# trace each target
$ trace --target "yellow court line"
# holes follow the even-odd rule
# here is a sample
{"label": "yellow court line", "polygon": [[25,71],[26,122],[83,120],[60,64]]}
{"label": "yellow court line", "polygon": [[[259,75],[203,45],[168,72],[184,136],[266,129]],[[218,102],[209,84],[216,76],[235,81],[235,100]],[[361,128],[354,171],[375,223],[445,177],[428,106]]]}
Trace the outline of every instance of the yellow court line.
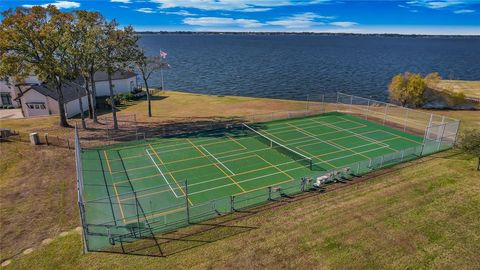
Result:
{"label": "yellow court line", "polygon": [[[333,144],[338,147],[341,148],[342,148],[351,152],[362,156],[368,159],[370,159],[371,158],[367,156],[357,152],[345,147],[338,144],[332,141],[329,141],[331,142],[327,142]],[[302,132],[305,132],[307,134],[308,134],[316,138],[317,137],[313,134],[309,132],[305,131]],[[325,141],[323,139],[317,138],[321,141]],[[315,121],[314,119],[313,121]],[[341,131],[340,129],[339,131]],[[299,131],[301,132],[303,131]]]}
{"label": "yellow court line", "polygon": [[112,174],[112,172],[109,161],[106,150],[104,150],[104,155],[106,159],[107,163],[107,166],[109,170],[111,176]]}
{"label": "yellow court line", "polygon": [[[253,189],[246,191],[233,194],[233,196],[237,196],[245,193],[251,192],[262,189],[273,186],[271,185],[267,185],[265,186]],[[284,183],[291,182],[292,180],[292,179],[290,180],[283,181],[281,182],[275,183],[275,185],[279,185]]]}
{"label": "yellow court line", "polygon": [[[316,136],[321,136],[330,134],[335,133],[339,132],[337,131],[339,130],[335,130],[333,131],[321,133],[316,134]],[[286,140],[285,142],[287,143],[296,141],[304,139],[306,137],[299,137],[301,138]],[[347,130],[351,130],[360,128],[367,127],[367,125],[362,125],[364,126],[361,126],[349,129]],[[304,129],[300,127],[303,131]],[[319,122],[317,123],[322,123],[320,122]],[[345,138],[344,136],[343,138]]]}
{"label": "yellow court line", "polygon": [[[301,130],[297,128],[294,125],[290,125],[293,127],[299,132],[303,133],[318,139],[320,142],[324,142],[325,144],[325,140],[318,138],[312,133],[305,131],[306,130]],[[327,161],[325,161],[317,157],[315,158],[317,158],[331,166],[332,166],[335,168],[337,167]],[[307,151],[298,147],[296,147],[296,148],[309,155],[311,155],[312,154]],[[346,149],[346,148],[341,146],[337,144],[332,142],[328,142],[327,144],[330,143],[335,145],[340,148]],[[355,151],[349,150],[350,151],[356,153]],[[367,157],[368,160],[369,158],[369,157],[362,155],[365,157]]]}
{"label": "yellow court line", "polygon": [[245,146],[240,143],[230,136],[227,135],[227,138],[230,138],[228,139],[239,145],[245,150],[248,150]]}
{"label": "yellow court line", "polygon": [[[174,176],[173,176],[171,172],[168,172],[168,173],[172,178],[176,184],[177,186],[185,196],[186,196],[185,192],[183,190],[176,180]],[[150,144],[150,146],[151,148],[154,153],[158,159],[159,159],[163,166],[163,164],[164,164],[162,160],[159,156],[158,154],[153,147],[152,148]],[[190,200],[189,198],[188,200],[191,205],[193,205],[193,204]]]}
{"label": "yellow court line", "polygon": [[[192,167],[189,167],[184,169],[180,169],[168,172],[169,174],[174,173],[176,173],[190,170],[195,169],[212,166],[215,163],[211,163],[210,161],[210,163],[203,165],[196,166]],[[247,156],[228,160],[224,162],[230,162],[238,160],[246,159],[255,156],[255,154]],[[127,170],[129,171],[141,169],[147,168],[151,168],[156,167],[153,165],[148,165],[150,166],[140,167]],[[127,182],[129,181],[123,181],[121,182],[117,182],[117,184]],[[205,156],[201,158],[207,158],[208,160],[208,157]],[[131,181],[137,180],[139,178],[132,180]],[[169,164],[171,163],[166,163]]]}
{"label": "yellow court line", "polygon": [[188,137],[186,140],[199,152],[202,156],[207,156],[191,141]]}
{"label": "yellow court line", "polygon": [[154,153],[155,155],[161,163],[163,166],[164,162],[163,161],[155,150],[150,143],[149,146]]}
{"label": "yellow court line", "polygon": [[[348,151],[344,149],[340,149],[340,150],[333,151],[318,155],[313,155],[312,157],[320,158],[318,157],[320,157],[329,155],[337,153],[344,151]],[[317,142],[308,144],[297,146],[297,148],[301,148],[300,149],[306,146],[314,145],[315,144],[319,144],[323,142],[319,141]],[[380,141],[378,142],[386,142],[391,140],[398,139],[397,137],[392,137],[394,138],[391,138]],[[358,148],[364,147],[366,145],[360,145],[362,146],[358,146]],[[388,148],[386,147],[380,147],[383,148]],[[378,148],[377,148],[375,149],[380,149]]]}
{"label": "yellow court line", "polygon": [[[219,169],[222,172],[236,185],[242,190],[244,191],[244,190],[233,178],[222,169],[219,167],[217,163],[213,163],[213,165]],[[187,141],[191,143],[194,148],[204,156],[206,156],[200,149],[187,138]]]}
{"label": "yellow court line", "polygon": [[219,166],[215,163],[214,165],[228,177],[237,187],[243,191],[246,191],[243,189],[244,188],[240,186],[239,183],[238,183],[228,174]]}
{"label": "yellow court line", "polygon": [[[222,172],[236,185],[243,191],[245,191],[233,178],[222,169],[219,167],[217,163],[214,163],[212,164],[216,167]],[[187,138],[187,139],[192,145],[194,147],[204,156],[207,156],[201,151],[200,150],[200,149]]]}
{"label": "yellow court line", "polygon": [[125,218],[122,205],[121,203],[121,199],[120,201],[118,193],[115,182],[113,185],[117,200],[122,217],[124,224],[126,224]]}
{"label": "yellow court line", "polygon": [[150,218],[165,216],[169,214],[170,214],[182,211],[186,209],[186,207],[182,207],[180,208],[179,208],[167,211],[152,215],[146,215],[146,219],[145,217],[143,218],[129,220],[128,223],[133,222],[138,222],[136,221],[141,220],[142,221],[147,219]]}
{"label": "yellow court line", "polygon": [[[352,120],[346,119],[345,120],[350,122],[353,123],[363,125],[360,123]],[[352,136],[356,136],[363,140],[368,141],[360,137],[364,135],[362,134],[356,134]],[[391,150],[396,151],[398,151],[388,146],[384,148],[387,148]],[[380,129],[376,129],[373,131],[385,131],[381,129]],[[371,143],[381,142],[373,139],[371,139],[371,140],[375,141]],[[398,136],[398,135],[390,133],[391,135]],[[336,129],[339,131],[343,131],[345,130],[340,130]],[[318,121],[312,120],[316,122]],[[344,119],[343,117],[340,118]],[[364,125],[364,126],[368,126],[366,125]],[[345,129],[348,130],[350,129]],[[353,133],[355,133],[354,131]],[[367,133],[366,131],[365,133]],[[366,137],[365,135],[364,137]]]}
{"label": "yellow court line", "polygon": [[287,176],[287,177],[291,180],[295,179],[293,177],[282,170],[275,165],[270,162],[266,160],[262,157],[258,155],[256,156],[259,158],[268,164],[269,164],[276,169],[281,173],[282,173]]}
{"label": "yellow court line", "polygon": [[[298,123],[297,127],[302,129],[305,128],[316,127],[319,125],[314,125],[310,124],[312,119],[304,119],[309,122],[303,122],[306,124]],[[272,131],[282,130],[284,131],[276,132],[271,132],[274,134],[282,133],[291,131],[291,128],[286,126],[284,122],[281,124],[285,125],[285,126],[281,128],[279,128],[269,129]],[[346,122],[347,121],[344,120],[340,121],[333,122],[330,124],[336,124],[344,122]],[[321,122],[315,121],[318,123],[323,123],[325,122]]]}
{"label": "yellow court line", "polygon": [[[288,177],[291,179],[289,180],[293,180],[293,177],[288,174],[282,170],[277,167],[277,166],[266,160],[264,158],[257,154],[253,155],[256,156],[268,164],[269,164],[273,167],[275,167],[278,171],[283,173],[284,174]],[[245,148],[245,146],[243,146],[240,142],[236,142],[234,138],[231,139],[240,145]]]}

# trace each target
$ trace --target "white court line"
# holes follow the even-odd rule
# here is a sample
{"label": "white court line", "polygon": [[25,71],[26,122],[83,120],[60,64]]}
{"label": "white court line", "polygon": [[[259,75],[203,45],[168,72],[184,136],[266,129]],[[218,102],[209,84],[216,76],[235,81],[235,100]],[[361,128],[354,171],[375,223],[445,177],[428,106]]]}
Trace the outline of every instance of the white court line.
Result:
{"label": "white court line", "polygon": [[179,197],[171,186],[167,179],[166,178],[162,171],[157,164],[150,153],[148,149],[145,149],[148,155],[161,175],[164,179],[167,184],[172,192],[175,196],[176,198],[180,198]]}
{"label": "white court line", "polygon": [[[251,181],[261,178],[278,174],[285,173],[291,171],[302,169],[302,167],[296,167],[298,168],[294,168],[286,170],[282,170],[277,172],[259,176],[241,181],[236,182],[240,184]],[[335,158],[328,160],[326,160],[326,162],[335,161],[333,160],[343,159],[351,156],[365,153],[385,148],[386,147],[379,147],[377,148],[360,152],[346,156]],[[234,185],[234,183],[229,183],[231,184],[226,184],[221,186],[217,186],[212,188],[206,189],[191,193],[188,195],[192,195],[201,193],[220,188],[227,186]],[[220,178],[216,179],[205,181],[199,183],[191,184],[190,186],[196,185],[197,184],[201,184],[212,181],[220,180]],[[281,165],[276,165],[279,166],[284,164],[279,164]],[[335,167],[334,169],[335,169],[339,167]],[[323,163],[325,162],[320,162]],[[353,162],[356,163],[358,162]]]}
{"label": "white court line", "polygon": [[206,149],[202,146],[200,145],[201,148],[205,151],[218,162],[218,164],[222,165],[225,169],[226,169],[233,175],[235,175],[235,173],[233,172],[225,165],[212,154]]}
{"label": "white court line", "polygon": [[[387,146],[385,147],[390,147],[389,145],[382,143],[377,140],[373,139],[371,139],[362,135],[358,133],[352,132],[351,130],[340,128],[342,127],[337,127],[328,123],[324,123],[324,124],[340,131],[345,131],[354,134],[354,135],[371,142],[377,143],[380,145]],[[313,121],[320,123],[322,123],[314,120]],[[358,123],[355,121],[350,121],[356,123]],[[358,124],[360,124],[359,122]]]}
{"label": "white court line", "polygon": [[[242,181],[237,181],[239,184],[255,180],[261,178],[265,177],[297,170],[306,168],[304,166],[300,166],[292,169],[278,171],[274,173],[267,174],[252,178],[247,179]],[[324,161],[329,162],[350,157],[356,155],[374,151],[385,148],[386,147],[379,147],[372,149],[363,151],[352,154],[331,159]],[[189,183],[189,187],[198,185],[202,185],[206,183],[228,179],[227,175],[222,177],[216,178],[196,183],[190,184]],[[212,188],[208,189],[203,189],[197,192],[189,193],[189,195],[192,195],[201,193],[220,188],[227,186],[233,185],[236,183],[227,184],[220,186],[216,186]],[[289,164],[297,162],[295,161],[291,161],[275,165],[280,166]],[[186,195],[181,195],[176,198],[183,197]],[[355,148],[362,147],[366,145],[362,145]],[[273,168],[274,166],[265,168]],[[324,163],[323,161],[319,163]],[[137,191],[141,192],[142,190]],[[339,167],[334,167],[337,168]]]}

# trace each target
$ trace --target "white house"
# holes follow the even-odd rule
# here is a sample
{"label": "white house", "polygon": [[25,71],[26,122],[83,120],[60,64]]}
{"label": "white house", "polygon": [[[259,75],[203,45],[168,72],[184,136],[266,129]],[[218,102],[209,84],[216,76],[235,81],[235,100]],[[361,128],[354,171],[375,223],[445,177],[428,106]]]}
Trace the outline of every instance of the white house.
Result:
{"label": "white house", "polygon": [[[58,92],[44,84],[23,84],[19,86],[21,92],[15,100],[20,104],[25,117],[30,117],[50,115],[59,113],[58,98]],[[81,112],[80,107],[80,97],[83,104],[83,109],[85,112],[88,108],[88,97],[85,88],[73,82],[65,82],[62,90],[63,96],[65,113],[67,117],[72,117],[79,114]]]}
{"label": "white house", "polygon": [[[26,78],[23,83],[16,83],[12,80],[0,80],[0,109],[5,105],[21,108],[25,117],[31,117],[45,115],[58,114],[58,96],[55,90],[40,82],[37,77],[32,75]],[[63,92],[67,117],[72,117],[80,113],[79,98],[82,97],[83,107],[84,111],[88,109],[88,98],[86,94],[85,85],[84,81],[80,79],[76,83],[72,82],[65,83]],[[132,92],[137,86],[136,73],[128,71],[118,71],[111,75],[115,94]],[[97,97],[109,96],[110,92],[108,82],[108,78],[106,72],[101,71],[96,73],[94,77]]]}
{"label": "white house", "polygon": [[[0,109],[4,106],[11,106],[15,108],[17,108],[21,106],[19,102],[15,99],[17,98],[19,93],[20,93],[20,90],[14,81],[10,80],[6,79],[8,80],[0,80]],[[36,76],[31,75],[24,79],[25,83],[33,84],[36,83],[40,83],[38,80]]]}
{"label": "white house", "polygon": [[[132,92],[137,87],[137,83],[136,74],[130,71],[116,71],[112,76],[112,81],[114,93],[115,94]],[[97,97],[106,96],[110,95],[107,72],[100,71],[95,73],[94,77],[96,89],[96,93]]]}

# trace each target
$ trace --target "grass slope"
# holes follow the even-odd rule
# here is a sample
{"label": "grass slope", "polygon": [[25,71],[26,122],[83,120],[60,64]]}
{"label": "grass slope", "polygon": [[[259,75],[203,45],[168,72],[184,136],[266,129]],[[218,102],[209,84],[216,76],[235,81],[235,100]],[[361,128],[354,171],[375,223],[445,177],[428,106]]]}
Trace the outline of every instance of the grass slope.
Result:
{"label": "grass slope", "polygon": [[[210,242],[163,258],[158,258],[98,253],[81,255],[80,235],[74,234],[57,239],[51,244],[38,247],[32,254],[15,257],[6,269],[150,269],[267,268],[271,269],[286,268],[324,269],[335,268],[440,268],[473,269],[479,266],[480,232],[480,173],[473,171],[475,160],[454,151],[447,151],[419,161],[407,167],[402,165],[392,172],[346,188],[300,200],[262,211],[236,221],[231,221],[233,225],[251,226],[255,228],[241,233],[214,230],[197,237]],[[0,195],[1,211],[1,259],[7,258],[32,245],[37,246],[42,236],[54,236],[58,231],[77,226],[78,216],[75,204],[74,171],[71,152],[45,147],[34,148],[19,143],[0,145],[1,155],[10,157],[1,161]],[[221,104],[223,99],[227,100],[226,105],[218,105],[219,111],[211,111],[210,106],[200,113],[207,115],[221,115],[226,108],[254,110],[257,105],[260,110],[266,110],[260,100],[230,97],[226,98],[170,93],[168,98],[155,101],[153,107],[167,116],[173,116],[181,110],[196,108],[195,102],[201,102],[203,107],[211,102]],[[480,112],[467,112],[443,111],[443,113],[463,120],[462,128],[474,127],[480,123]],[[141,102],[124,110],[136,111],[146,107],[145,103]],[[198,242],[183,242],[180,249],[198,245]],[[23,194],[22,199],[13,199],[9,194]],[[264,100],[278,106],[289,106],[275,101]],[[187,103],[179,107],[176,103],[178,98]],[[32,187],[42,187],[36,194]],[[44,166],[48,166],[48,174],[44,175]],[[217,241],[223,234],[231,236]],[[56,129],[45,123],[45,129]]]}

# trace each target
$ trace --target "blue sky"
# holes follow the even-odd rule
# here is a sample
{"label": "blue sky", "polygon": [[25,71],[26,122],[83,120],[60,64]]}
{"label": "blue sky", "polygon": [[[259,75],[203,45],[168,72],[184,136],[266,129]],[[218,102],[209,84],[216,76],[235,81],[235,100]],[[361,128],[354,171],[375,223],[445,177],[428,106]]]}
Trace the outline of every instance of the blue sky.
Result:
{"label": "blue sky", "polygon": [[149,30],[158,31],[190,30],[195,31],[277,31],[300,32],[304,31],[321,32],[382,33],[429,34],[473,34],[480,35],[480,0],[404,0],[400,1],[322,0],[124,0],[82,1],[0,0],[0,10],[22,6],[43,5],[51,2],[64,11],[83,9],[100,12],[109,19],[116,19],[123,25],[132,25],[139,31]]}

